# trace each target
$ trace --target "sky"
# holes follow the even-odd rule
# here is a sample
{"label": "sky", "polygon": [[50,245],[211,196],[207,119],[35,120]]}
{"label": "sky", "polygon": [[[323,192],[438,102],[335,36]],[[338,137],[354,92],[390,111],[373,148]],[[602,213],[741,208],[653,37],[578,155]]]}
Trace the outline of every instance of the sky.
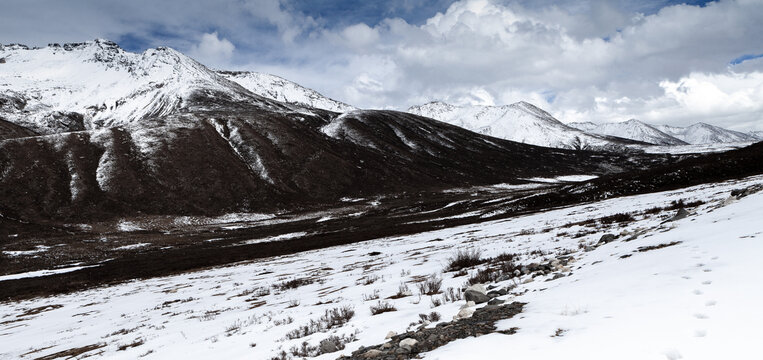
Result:
{"label": "sky", "polygon": [[0,43],[21,43],[34,46],[105,38],[114,41],[127,50],[139,52],[155,46],[170,46],[213,68],[257,71],[278,75],[360,108],[402,109],[436,100],[462,105],[503,105],[523,100],[537,105],[564,122],[582,121],[607,122],[636,118],[651,123],[684,126],[701,121],[741,131],[763,130],[763,0],[676,1],[576,0],[430,0],[355,1],[339,0],[227,0],[210,1],[178,0],[68,0],[4,0],[0,20]]}

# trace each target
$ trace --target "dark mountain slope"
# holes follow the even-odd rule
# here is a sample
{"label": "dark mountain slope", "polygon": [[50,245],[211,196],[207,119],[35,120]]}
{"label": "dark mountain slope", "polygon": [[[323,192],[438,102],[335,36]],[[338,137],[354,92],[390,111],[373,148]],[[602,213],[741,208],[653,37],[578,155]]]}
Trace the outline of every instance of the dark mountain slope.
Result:
{"label": "dark mountain slope", "polygon": [[38,134],[33,131],[24,127],[20,126],[4,120],[0,117],[0,141],[8,139],[33,136],[35,136]]}
{"label": "dark mountain slope", "polygon": [[602,174],[646,166],[653,161],[662,162],[669,158],[660,156],[604,154],[537,147],[489,137],[426,118],[398,112],[384,111],[361,111],[341,115],[324,111],[300,112],[267,108],[251,103],[234,101],[211,92],[197,94],[187,109],[179,113],[123,127],[0,141],[0,197],[8,214],[16,218],[38,221],[54,219],[84,221],[139,214],[217,214],[234,211],[272,211],[332,202],[344,197],[365,197],[385,193],[394,193],[503,182],[522,182],[521,178],[570,174]]}

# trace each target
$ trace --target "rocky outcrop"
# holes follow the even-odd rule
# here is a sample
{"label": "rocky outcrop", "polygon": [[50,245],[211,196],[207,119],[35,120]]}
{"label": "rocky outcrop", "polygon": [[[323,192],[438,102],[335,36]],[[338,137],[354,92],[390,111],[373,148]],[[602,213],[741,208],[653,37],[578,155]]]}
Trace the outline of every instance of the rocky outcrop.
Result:
{"label": "rocky outcrop", "polygon": [[476,309],[471,317],[460,319],[456,321],[440,323],[434,328],[424,328],[414,332],[408,332],[391,337],[389,341],[383,344],[369,347],[362,347],[348,356],[339,357],[344,360],[367,359],[399,360],[416,358],[418,354],[433,350],[455,340],[473,336],[478,336],[497,332],[509,335],[514,333],[518,329],[514,328],[508,330],[498,331],[494,325],[496,321],[507,319],[521,312],[525,303],[515,302],[500,306],[489,305]]}

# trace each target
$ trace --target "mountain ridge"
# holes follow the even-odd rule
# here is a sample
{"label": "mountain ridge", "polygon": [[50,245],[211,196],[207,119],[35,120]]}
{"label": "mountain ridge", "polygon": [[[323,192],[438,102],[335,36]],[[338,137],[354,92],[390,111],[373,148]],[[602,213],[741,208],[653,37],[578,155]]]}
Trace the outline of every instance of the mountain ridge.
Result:
{"label": "mountain ridge", "polygon": [[480,133],[509,140],[540,146],[557,148],[578,149],[627,150],[627,145],[644,144],[640,141],[616,138],[594,134],[587,133],[564,124],[545,111],[527,102],[523,101],[508,105],[496,106],[485,106],[477,105],[459,106],[445,103],[441,101],[434,101],[423,105],[409,107],[407,111],[414,114],[425,116],[471,130]]}
{"label": "mountain ridge", "polygon": [[687,145],[688,143],[664,132],[648,124],[636,119],[631,119],[623,122],[613,123],[595,124],[591,122],[577,123],[570,123],[566,125],[588,132],[596,134],[614,136],[647,142],[656,145]]}

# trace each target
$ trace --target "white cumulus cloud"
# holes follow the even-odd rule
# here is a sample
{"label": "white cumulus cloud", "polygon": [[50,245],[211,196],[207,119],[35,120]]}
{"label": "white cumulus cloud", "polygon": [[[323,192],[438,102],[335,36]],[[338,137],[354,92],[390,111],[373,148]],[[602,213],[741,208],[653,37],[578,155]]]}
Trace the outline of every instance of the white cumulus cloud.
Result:
{"label": "white cumulus cloud", "polygon": [[218,37],[217,31],[212,33],[206,33],[202,35],[197,45],[194,45],[189,52],[192,57],[205,64],[211,66],[216,66],[225,65],[232,57],[236,47],[227,39]]}

